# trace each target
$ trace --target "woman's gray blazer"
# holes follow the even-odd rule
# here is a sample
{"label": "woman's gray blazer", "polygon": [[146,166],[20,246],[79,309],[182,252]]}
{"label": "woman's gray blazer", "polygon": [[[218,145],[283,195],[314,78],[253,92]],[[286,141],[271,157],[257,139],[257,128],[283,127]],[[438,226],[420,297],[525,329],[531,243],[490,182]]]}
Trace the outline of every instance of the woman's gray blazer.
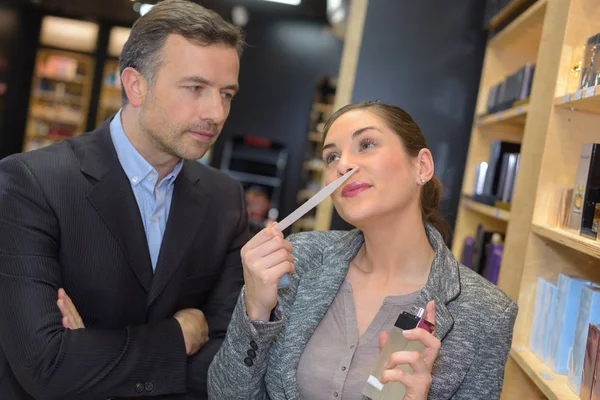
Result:
{"label": "woman's gray blazer", "polygon": [[[270,322],[250,322],[245,311],[244,291],[242,290],[224,342],[209,368],[208,379],[209,398],[219,400],[249,399],[266,400],[300,399],[296,376],[297,365],[306,343],[323,317],[345,278],[349,262],[363,243],[364,237],[359,230],[347,231],[310,232],[295,234],[289,237],[294,247],[293,253],[296,269],[292,277],[292,285],[279,291],[279,300]],[[503,384],[504,369],[511,345],[514,322],[517,314],[517,305],[495,286],[457,261],[444,243],[438,231],[428,225],[426,229],[429,240],[436,254],[427,283],[414,304],[415,312],[418,307],[424,308],[431,299],[436,301],[436,334],[442,341],[441,349],[433,370],[433,379],[429,399],[493,400],[499,398]]]}

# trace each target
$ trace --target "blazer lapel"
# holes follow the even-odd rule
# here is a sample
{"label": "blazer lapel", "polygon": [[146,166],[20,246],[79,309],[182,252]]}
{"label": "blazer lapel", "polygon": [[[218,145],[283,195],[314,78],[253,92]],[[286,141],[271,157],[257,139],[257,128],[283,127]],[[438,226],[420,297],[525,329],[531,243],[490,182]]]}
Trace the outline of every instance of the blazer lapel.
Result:
{"label": "blazer lapel", "polygon": [[343,283],[347,272],[349,263],[362,244],[362,236],[359,231],[355,230],[344,234],[339,243],[324,250],[321,265],[311,268],[301,280],[292,309],[289,314],[289,320],[286,326],[284,337],[293,339],[286,339],[281,365],[289,366],[282,373],[283,386],[286,393],[286,398],[291,400],[300,398],[296,377],[297,366],[304,348],[318,325],[325,315],[336,294]]}
{"label": "blazer lapel", "polygon": [[145,290],[149,291],[153,275],[147,242],[139,209],[129,182],[120,164],[110,136],[109,122],[105,122],[100,128],[80,139],[85,142],[76,150],[76,154],[81,156],[82,164],[81,171],[96,180],[88,194],[88,200],[110,230],[116,239],[136,277]]}
{"label": "blazer lapel", "polygon": [[426,286],[422,289],[413,307],[413,312],[415,315],[419,307],[425,309],[428,301],[435,300],[436,322],[435,335],[441,340],[447,335],[452,328],[454,323],[453,317],[448,309],[447,304],[456,298],[460,293],[460,282],[459,267],[458,263],[450,251],[445,245],[441,236],[435,229],[427,224],[426,229],[429,240],[436,254],[433,262]]}
{"label": "blazer lapel", "polygon": [[181,172],[176,180],[168,219],[156,267],[154,279],[148,300],[148,306],[157,298],[180,266],[190,246],[196,237],[201,226],[208,202],[203,191],[199,189],[201,185],[199,171],[188,163],[194,161],[185,161]]}

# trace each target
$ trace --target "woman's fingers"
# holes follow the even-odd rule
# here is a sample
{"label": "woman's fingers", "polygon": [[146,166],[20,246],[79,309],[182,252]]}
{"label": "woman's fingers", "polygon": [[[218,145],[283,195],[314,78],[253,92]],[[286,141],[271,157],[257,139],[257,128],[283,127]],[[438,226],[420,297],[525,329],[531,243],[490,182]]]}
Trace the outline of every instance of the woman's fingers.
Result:
{"label": "woman's fingers", "polygon": [[409,365],[412,369],[414,374],[424,375],[431,373],[429,368],[423,359],[420,353],[416,352],[400,351],[401,352],[396,352],[391,355],[385,365],[386,370],[390,370],[395,368],[399,365]]}
{"label": "woman's fingers", "polygon": [[441,347],[441,341],[436,337],[431,334],[425,330],[420,328],[417,328],[412,330],[408,330],[403,332],[404,336],[407,340],[413,341],[417,341],[421,342],[424,346],[423,358],[430,370],[434,363],[437,358],[439,351]]}

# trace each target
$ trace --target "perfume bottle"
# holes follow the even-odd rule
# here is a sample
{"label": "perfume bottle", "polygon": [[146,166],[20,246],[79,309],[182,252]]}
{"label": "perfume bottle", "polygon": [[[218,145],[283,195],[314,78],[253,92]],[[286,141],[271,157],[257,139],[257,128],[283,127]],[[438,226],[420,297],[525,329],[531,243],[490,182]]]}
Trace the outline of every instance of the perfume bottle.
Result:
{"label": "perfume bottle", "polygon": [[600,202],[599,202],[595,204],[594,216],[593,221],[592,230],[596,235],[596,240],[600,241],[600,235],[598,235],[598,233],[600,229]]}
{"label": "perfume bottle", "polygon": [[[403,336],[403,331],[418,328],[424,329],[430,333],[434,331],[434,325],[424,319],[425,310],[420,308],[416,316],[407,312],[401,313],[394,326],[389,333],[389,337],[382,350],[373,368],[362,393],[363,395],[372,400],[379,400],[388,399],[401,400],[404,398],[406,390],[404,385],[398,382],[390,382],[384,385],[378,379],[382,374],[385,369],[385,364],[391,355],[396,352],[402,351],[417,352],[423,355],[424,345],[419,341],[409,341]],[[409,373],[413,372],[409,364],[403,364],[396,367]]]}

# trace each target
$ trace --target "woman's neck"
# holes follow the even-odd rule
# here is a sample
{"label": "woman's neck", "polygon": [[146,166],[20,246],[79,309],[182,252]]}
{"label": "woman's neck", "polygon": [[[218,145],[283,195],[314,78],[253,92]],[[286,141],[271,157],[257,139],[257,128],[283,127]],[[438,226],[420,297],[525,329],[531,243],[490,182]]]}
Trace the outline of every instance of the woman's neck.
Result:
{"label": "woman's neck", "polygon": [[379,223],[375,222],[367,226],[361,227],[365,241],[354,260],[355,267],[359,269],[361,274],[367,275],[386,286],[390,284],[395,286],[399,284],[406,287],[423,287],[426,283],[435,253],[429,242],[422,219],[419,213],[413,212],[404,213],[391,218],[388,216]]}

